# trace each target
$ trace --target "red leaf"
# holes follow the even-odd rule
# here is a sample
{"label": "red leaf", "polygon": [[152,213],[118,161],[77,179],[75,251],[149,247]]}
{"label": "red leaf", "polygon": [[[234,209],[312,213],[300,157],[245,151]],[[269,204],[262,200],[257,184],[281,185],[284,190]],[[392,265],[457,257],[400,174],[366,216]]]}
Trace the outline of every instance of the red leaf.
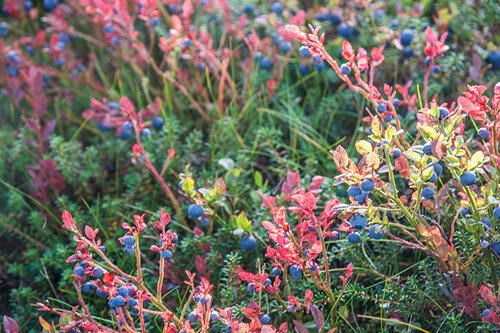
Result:
{"label": "red leaf", "polygon": [[324,319],[323,315],[316,305],[311,305],[310,308],[312,314],[319,332],[321,331],[324,325]]}
{"label": "red leaf", "polygon": [[295,320],[293,320],[295,331],[297,333],[309,333],[309,332],[305,325]]}
{"label": "red leaf", "polygon": [[93,229],[89,226],[85,226],[85,235],[90,239],[94,239],[94,234]]}
{"label": "red leaf", "polygon": [[19,326],[15,320],[10,317],[5,315],[3,318],[3,326],[6,333],[15,333],[19,332]]}
{"label": "red leaf", "polygon": [[73,219],[71,214],[67,211],[65,210],[62,215],[63,223],[63,227],[69,230],[74,230],[75,226],[75,223]]}
{"label": "red leaf", "polygon": [[34,113],[35,118],[36,118],[39,120],[44,116],[47,110],[47,99],[45,95],[46,94],[42,94],[37,97],[35,104],[36,102]]}
{"label": "red leaf", "polygon": [[484,301],[496,307],[498,306],[497,300],[496,299],[493,293],[489,288],[484,285],[480,287],[480,295],[483,301]]}
{"label": "red leaf", "polygon": [[56,124],[56,120],[52,120],[48,122],[47,122],[44,127],[43,129],[42,136],[43,141],[46,141],[54,131],[55,129]]}

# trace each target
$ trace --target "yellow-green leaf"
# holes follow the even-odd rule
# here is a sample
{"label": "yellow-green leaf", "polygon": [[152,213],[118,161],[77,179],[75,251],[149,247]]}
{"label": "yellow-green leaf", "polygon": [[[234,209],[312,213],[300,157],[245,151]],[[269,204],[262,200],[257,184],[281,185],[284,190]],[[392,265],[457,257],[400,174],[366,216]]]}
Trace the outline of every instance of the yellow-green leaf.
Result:
{"label": "yellow-green leaf", "polygon": [[476,168],[482,164],[484,160],[484,155],[482,151],[477,151],[468,162],[467,164],[467,168],[469,171],[474,169]]}
{"label": "yellow-green leaf", "polygon": [[365,155],[371,152],[372,150],[372,146],[368,141],[364,140],[360,140],[355,143],[356,149],[360,154]]}
{"label": "yellow-green leaf", "polygon": [[379,119],[377,118],[379,117],[373,117],[372,121],[371,122],[371,129],[373,134],[377,136],[380,136],[381,134],[381,124]]}
{"label": "yellow-green leaf", "polygon": [[185,178],[182,185],[182,189],[184,192],[189,193],[193,191],[194,189],[194,182],[192,178],[188,176],[188,177]]}

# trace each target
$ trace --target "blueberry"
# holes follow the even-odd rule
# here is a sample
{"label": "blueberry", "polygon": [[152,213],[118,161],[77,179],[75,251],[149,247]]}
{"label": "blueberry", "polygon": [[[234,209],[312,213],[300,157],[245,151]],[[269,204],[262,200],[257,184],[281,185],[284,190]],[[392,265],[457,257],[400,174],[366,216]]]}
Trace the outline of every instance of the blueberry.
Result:
{"label": "blueberry", "polygon": [[369,179],[365,179],[361,184],[361,190],[365,192],[369,192],[373,190],[375,188],[375,184],[373,180]]}
{"label": "blueberry", "polygon": [[191,40],[189,38],[185,38],[183,41],[183,45],[186,47],[190,47],[192,44]]}
{"label": "blueberry", "polygon": [[217,311],[213,311],[212,310],[211,315],[210,317],[212,321],[215,321],[219,319],[219,315]]}
{"label": "blueberry", "polygon": [[436,182],[438,177],[436,173],[437,172],[433,172],[432,176],[426,181],[429,182],[434,183]]}
{"label": "blueberry", "polygon": [[315,14],[315,19],[321,22],[327,21],[329,18],[329,14],[325,12],[319,12]]}
{"label": "blueberry", "polygon": [[14,66],[10,64],[9,63],[6,67],[7,74],[11,77],[17,77],[19,75],[19,71],[18,67]]}
{"label": "blueberry", "polygon": [[500,50],[494,50],[496,51],[492,51],[487,57],[486,61],[490,64],[491,64],[493,69],[500,69]]}
{"label": "blueberry", "polygon": [[331,242],[332,241],[335,241],[339,239],[339,237],[340,237],[338,232],[337,231],[333,231],[332,234],[334,235],[330,237]]}
{"label": "blueberry", "polygon": [[432,68],[432,72],[436,74],[440,72],[440,66],[438,65],[434,65]]}
{"label": "blueberry", "polygon": [[59,3],[59,1],[57,0],[43,0],[42,4],[45,9],[51,11],[57,7]]}
{"label": "blueberry", "polygon": [[370,237],[374,238],[372,239],[378,239],[376,240],[383,238],[383,237],[385,233],[379,226],[378,224],[375,224],[370,227],[369,232]]}
{"label": "blueberry", "polygon": [[172,256],[172,252],[170,250],[166,249],[161,252],[161,257],[164,259],[170,259]]}
{"label": "blueberry", "polygon": [[267,58],[268,57],[263,57],[260,61],[260,67],[265,70],[267,70],[271,69],[272,65],[272,63],[271,59]]}
{"label": "blueberry", "polygon": [[129,298],[127,302],[127,305],[132,308],[138,305],[139,303],[139,301],[138,300],[133,298]]}
{"label": "blueberry", "polygon": [[117,294],[118,295],[119,295],[123,297],[127,297],[129,292],[128,288],[126,286],[122,286],[118,289]]}
{"label": "blueberry", "polygon": [[86,282],[82,288],[82,290],[84,293],[88,293],[92,292],[92,291],[94,287],[94,285],[90,282]]}
{"label": "blueberry", "polygon": [[204,226],[208,226],[209,222],[208,218],[203,218],[201,221],[201,225]]}
{"label": "blueberry", "polygon": [[351,197],[356,197],[362,194],[362,192],[359,186],[357,185],[352,185],[354,186],[350,186],[347,192]]}
{"label": "blueberry", "polygon": [[15,50],[11,50],[6,53],[6,59],[12,62],[17,63],[19,62],[19,56],[18,56],[16,51]]}
{"label": "blueberry", "polygon": [[422,190],[421,194],[424,199],[429,199],[435,196],[435,190],[431,187],[427,187]]}
{"label": "blueberry", "polygon": [[487,248],[489,246],[489,242],[485,240],[481,240],[480,242],[480,246],[483,248]]}
{"label": "blueberry", "polygon": [[117,296],[110,300],[109,304],[111,308],[115,308],[123,306],[125,303],[125,302],[124,298],[120,295]]}
{"label": "blueberry", "polygon": [[191,312],[188,317],[188,320],[192,323],[194,323],[198,321],[198,317],[196,313],[192,312]]}
{"label": "blueberry", "polygon": [[200,297],[199,301],[204,305],[206,305],[207,301],[206,297],[204,295],[200,295]]}
{"label": "blueberry", "polygon": [[500,219],[500,207],[496,207],[493,211],[493,216],[498,219]]}
{"label": "blueberry", "polygon": [[164,120],[163,117],[159,116],[158,117],[154,117],[152,121],[152,126],[157,129],[158,129],[162,128],[164,124]]}
{"label": "blueberry", "polygon": [[103,252],[105,251],[105,245],[104,247],[103,245],[98,248]]}
{"label": "blueberry", "polygon": [[266,314],[264,315],[260,318],[260,320],[261,324],[266,325],[270,322],[270,317]]}
{"label": "blueberry", "polygon": [[96,291],[96,295],[101,298],[106,297],[107,295],[107,294],[104,290],[98,289]]}
{"label": "blueberry", "polygon": [[407,58],[412,57],[414,53],[413,49],[410,47],[405,47],[403,50],[403,56]]}
{"label": "blueberry", "polygon": [[[115,102],[108,102],[108,108],[112,110],[120,110],[120,104],[119,104]],[[131,128],[133,127],[131,123],[130,122],[126,122],[126,123],[122,125],[125,127],[125,124],[127,124],[127,127]]]}
{"label": "blueberry", "polygon": [[80,276],[78,277],[83,277],[85,276],[84,271],[84,267],[80,266],[78,266],[75,270],[75,275]]}
{"label": "blueberry", "polygon": [[111,42],[113,46],[118,46],[120,42],[120,41],[119,37],[115,36],[113,38],[112,36]]}
{"label": "blueberry", "polygon": [[271,286],[272,282],[271,279],[267,278],[264,283],[264,284],[266,287]]}
{"label": "blueberry", "polygon": [[204,215],[204,210],[202,206],[200,205],[195,204],[191,204],[188,209],[188,216],[191,218],[195,219],[200,217]]}
{"label": "blueberry", "polygon": [[30,0],[25,0],[24,3],[24,8],[26,11],[30,11],[33,7],[33,2]]}
{"label": "blueberry", "polygon": [[449,116],[449,110],[444,107],[440,107],[438,108],[439,112],[439,119],[441,120]]}
{"label": "blueberry", "polygon": [[482,217],[481,219],[481,223],[484,225],[485,229],[490,229],[492,226],[490,219],[489,219],[486,217]]}
{"label": "blueberry", "polygon": [[397,28],[399,24],[399,20],[397,19],[392,19],[389,23],[392,29],[397,29]]}
{"label": "blueberry", "polygon": [[351,226],[354,228],[358,229],[362,229],[366,227],[367,225],[367,219],[362,215],[355,215],[350,221]]}
{"label": "blueberry", "polygon": [[400,100],[398,98],[394,98],[392,102],[394,106],[395,107],[396,107],[400,104]]}
{"label": "blueberry", "polygon": [[104,31],[107,33],[113,33],[114,31],[114,26],[111,24],[106,24],[104,28]]}
{"label": "blueberry", "polygon": [[414,34],[413,30],[409,29],[404,29],[401,33],[401,43],[403,46],[407,46],[411,44],[412,40],[413,40]]}
{"label": "blueberry", "polygon": [[437,177],[440,177],[442,173],[443,169],[441,165],[442,164],[436,163],[434,163],[431,165],[434,169],[435,174],[436,172]]}
{"label": "blueberry", "polygon": [[500,242],[498,241],[497,241],[493,243],[491,247],[492,250],[495,254],[500,255]]}
{"label": "blueberry", "polygon": [[295,280],[301,280],[302,278],[302,269],[300,267],[296,265],[292,265],[290,268],[290,272],[292,276]]}
{"label": "blueberry", "polygon": [[[112,110],[120,110],[120,107],[118,103],[112,101],[107,103],[107,107]],[[132,128],[132,124],[130,122],[130,128]]]}
{"label": "blueberry", "polygon": [[301,46],[299,50],[300,57],[301,56],[305,58],[307,58],[311,56],[311,53],[308,47],[306,46]]}
{"label": "blueberry", "polygon": [[8,24],[5,22],[1,22],[0,25],[0,38],[4,38],[7,37],[8,33]]}
{"label": "blueberry", "polygon": [[351,38],[355,33],[355,29],[352,27],[344,23],[343,23],[338,26],[338,32],[340,36],[346,39]]}
{"label": "blueberry", "polygon": [[151,19],[150,22],[150,26],[153,27],[153,28],[158,26],[159,22],[159,21],[158,17],[155,17]]}
{"label": "blueberry", "polygon": [[428,66],[429,66],[431,62],[431,58],[428,56],[426,56],[424,60],[425,64]]}
{"label": "blueberry", "polygon": [[460,212],[463,217],[467,217],[466,216],[471,214],[469,207],[464,207]]}
{"label": "blueberry", "polygon": [[482,316],[485,317],[489,316],[490,312],[487,308],[486,311],[485,309],[482,313]]}
{"label": "blueberry", "polygon": [[349,75],[351,71],[351,69],[348,65],[344,64],[343,63],[340,67],[341,72],[345,75]]}
{"label": "blueberry", "polygon": [[275,267],[274,266],[271,272],[273,275],[277,276],[281,274],[281,270],[279,268]]}
{"label": "blueberry", "polygon": [[423,148],[423,153],[430,156],[431,154],[432,156],[432,151],[431,144],[426,144],[428,145],[424,145]]}
{"label": "blueberry", "polygon": [[289,42],[281,42],[280,45],[280,50],[284,53],[288,53],[292,48],[292,44]]}
{"label": "blueberry", "polygon": [[274,2],[271,7],[272,12],[273,12],[279,15],[283,13],[284,7],[281,3],[277,2]]}
{"label": "blueberry", "polygon": [[240,244],[241,249],[248,251],[252,251],[256,249],[257,245],[257,241],[255,237],[250,235],[241,239]]}
{"label": "blueberry", "polygon": [[132,130],[130,129],[125,128],[122,133],[119,137],[119,139],[123,140],[127,140],[131,138],[132,136]]}
{"label": "blueberry", "polygon": [[396,159],[402,156],[401,150],[397,148],[393,148],[395,149],[391,149],[393,150],[391,151],[394,158]]}
{"label": "blueberry", "polygon": [[184,182],[182,179],[178,184],[178,188],[180,191],[184,193],[184,191],[182,187],[183,187]]}
{"label": "blueberry", "polygon": [[126,236],[123,238],[123,242],[125,246],[131,246],[135,245],[136,241],[134,237],[129,235],[130,236]]}
{"label": "blueberry", "polygon": [[385,112],[387,110],[387,106],[383,103],[379,103],[377,106],[377,110],[380,112]]}
{"label": "blueberry", "polygon": [[126,246],[125,249],[125,253],[129,255],[133,253],[134,253],[134,248],[129,246]]}
{"label": "blueberry", "polygon": [[99,267],[95,267],[92,272],[92,275],[97,278],[98,278],[103,275],[103,270]]}
{"label": "blueberry", "polygon": [[149,128],[144,128],[141,133],[143,136],[148,137],[151,135],[151,132]]}
{"label": "blueberry", "polygon": [[171,243],[175,244],[176,243],[178,242],[178,237],[176,233],[171,241]]}
{"label": "blueberry", "polygon": [[310,71],[307,65],[301,64],[299,66],[299,73],[303,76],[309,75]]}
{"label": "blueberry", "polygon": [[354,201],[355,199],[359,204],[363,204],[365,203],[367,198],[368,198],[369,193],[367,192],[363,192],[359,195],[354,197]]}
{"label": "blueberry", "polygon": [[479,129],[477,135],[483,140],[488,140],[490,136],[490,132],[485,128],[484,127]]}
{"label": "blueberry", "polygon": [[253,14],[254,12],[254,4],[250,3],[246,3],[244,9],[245,13],[249,14]]}
{"label": "blueberry", "polygon": [[247,291],[250,293],[254,293],[255,292],[254,287],[255,289],[255,283],[249,283],[247,287]]}
{"label": "blueberry", "polygon": [[54,66],[59,67],[63,66],[65,63],[64,59],[60,58],[58,58],[54,60]]}
{"label": "blueberry", "polygon": [[256,51],[254,54],[254,60],[256,61],[260,61],[262,58],[262,53],[260,51]]}
{"label": "blueberry", "polygon": [[351,244],[356,244],[360,242],[361,241],[361,237],[359,233],[357,232],[352,232],[348,234],[347,239]]}
{"label": "blueberry", "polygon": [[317,55],[313,56],[313,63],[316,65],[320,64],[322,61],[322,59],[320,55]]}
{"label": "blueberry", "polygon": [[384,121],[387,122],[391,122],[393,118],[392,117],[391,115],[387,115],[384,117]]}
{"label": "blueberry", "polygon": [[474,173],[467,171],[469,172],[465,172],[460,178],[460,181],[463,186],[469,186],[475,184],[477,181],[477,177]]}

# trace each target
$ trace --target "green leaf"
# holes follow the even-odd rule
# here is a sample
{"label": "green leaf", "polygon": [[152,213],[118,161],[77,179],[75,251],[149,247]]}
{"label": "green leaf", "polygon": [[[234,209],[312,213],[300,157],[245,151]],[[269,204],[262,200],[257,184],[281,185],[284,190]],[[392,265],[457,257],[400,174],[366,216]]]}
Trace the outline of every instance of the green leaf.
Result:
{"label": "green leaf", "polygon": [[233,224],[234,227],[243,229],[248,232],[251,232],[251,223],[246,216],[244,212],[242,212],[236,217],[234,217]]}
{"label": "green leaf", "polygon": [[218,163],[228,171],[234,168],[235,164],[235,163],[232,159],[228,158],[223,158],[219,160]]}
{"label": "green leaf", "polygon": [[261,188],[262,186],[262,184],[263,180],[262,175],[259,171],[255,171],[254,174],[254,180],[257,187]]}

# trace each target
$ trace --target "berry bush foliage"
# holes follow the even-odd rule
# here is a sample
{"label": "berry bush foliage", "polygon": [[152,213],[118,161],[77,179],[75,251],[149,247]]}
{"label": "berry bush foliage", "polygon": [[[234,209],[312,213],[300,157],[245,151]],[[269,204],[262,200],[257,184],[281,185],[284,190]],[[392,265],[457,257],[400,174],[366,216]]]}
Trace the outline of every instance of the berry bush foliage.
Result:
{"label": "berry bush foliage", "polygon": [[0,21],[0,208],[1,228],[0,310],[3,332],[342,332],[500,332],[499,277],[500,229],[500,7],[495,0],[390,1],[350,0],[318,1],[158,0],[3,0]]}

